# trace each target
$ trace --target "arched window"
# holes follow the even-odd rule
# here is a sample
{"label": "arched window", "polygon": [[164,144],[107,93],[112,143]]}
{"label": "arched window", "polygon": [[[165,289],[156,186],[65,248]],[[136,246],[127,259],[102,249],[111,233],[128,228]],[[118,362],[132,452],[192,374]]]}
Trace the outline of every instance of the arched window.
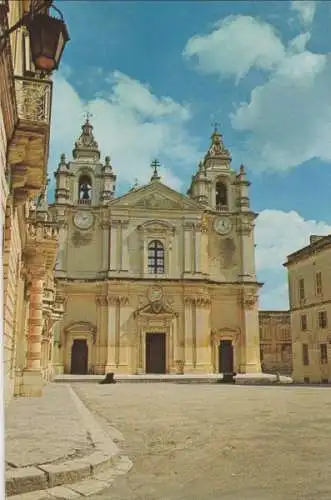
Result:
{"label": "arched window", "polygon": [[149,243],[148,248],[148,272],[155,274],[160,274],[164,273],[164,248],[162,243],[158,240],[154,240]]}
{"label": "arched window", "polygon": [[91,179],[89,175],[84,174],[80,176],[78,186],[79,192],[78,190],[78,195],[79,203],[84,204],[90,204],[91,202],[91,197],[92,183]]}
{"label": "arched window", "polygon": [[216,182],[216,207],[220,208],[222,207],[226,207],[228,203],[227,196],[227,188],[225,184],[221,181]]}

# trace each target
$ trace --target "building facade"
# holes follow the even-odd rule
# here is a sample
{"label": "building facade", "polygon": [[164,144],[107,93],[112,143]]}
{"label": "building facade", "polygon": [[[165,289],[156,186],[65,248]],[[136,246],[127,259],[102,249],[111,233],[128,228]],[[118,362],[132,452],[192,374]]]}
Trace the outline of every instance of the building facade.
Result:
{"label": "building facade", "polygon": [[288,271],[293,355],[293,377],[296,382],[327,383],[331,381],[331,235],[321,237],[311,235],[310,245],[288,256],[285,265]]}
{"label": "building facade", "polygon": [[187,195],[180,194],[161,183],[156,160],[152,165],[154,170],[150,183],[140,187],[136,186],[123,196],[115,197],[116,176],[108,156],[103,162],[88,119],[74,147],[72,158],[68,163],[63,154],[57,170],[55,202],[50,209],[61,229],[56,268],[56,278],[61,295],[65,297],[65,313],[57,328],[56,373],[162,373],[227,372],[256,373],[261,371],[260,358],[258,303],[259,284],[256,279],[254,256],[254,221],[257,215],[250,209],[248,189],[249,185],[243,165],[238,172],[231,168],[231,157],[217,129],[212,135],[210,147],[193,177]]}
{"label": "building facade", "polygon": [[273,373],[277,372],[283,375],[291,375],[292,371],[292,343],[290,317],[290,311],[259,311],[260,339],[260,352],[262,371],[268,373]]}
{"label": "building facade", "polygon": [[[0,41],[0,164],[3,277],[3,323],[4,397],[6,405],[13,395],[41,395],[43,384],[51,377],[52,339],[52,326],[61,316],[61,304],[56,298],[53,274],[58,237],[57,225],[50,220],[47,208],[40,203],[37,209],[34,200],[44,193],[47,182],[47,169],[52,91],[52,81],[48,78],[44,78],[34,69],[30,59],[29,37],[25,28],[21,27]],[[37,0],[8,1],[2,0],[0,4],[0,25],[2,34],[19,21],[26,12],[45,3]]]}

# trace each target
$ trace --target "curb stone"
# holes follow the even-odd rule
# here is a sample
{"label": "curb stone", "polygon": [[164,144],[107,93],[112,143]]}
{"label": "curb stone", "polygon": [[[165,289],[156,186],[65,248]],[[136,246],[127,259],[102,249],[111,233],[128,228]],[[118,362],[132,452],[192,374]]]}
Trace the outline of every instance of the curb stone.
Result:
{"label": "curb stone", "polygon": [[52,500],[56,499],[61,500],[68,500],[90,496],[90,495],[99,493],[103,490],[110,487],[116,478],[117,475],[125,474],[134,466],[127,456],[122,456],[117,465],[108,470],[86,479],[69,485],[55,487],[48,489],[26,493],[9,497],[12,500]]}
{"label": "curb stone", "polygon": [[[95,452],[80,459],[69,460],[61,464],[41,464],[37,466],[29,467],[22,467],[6,471],[6,496],[14,500],[40,500],[54,498],[77,498],[77,493],[70,489],[61,485],[77,484],[83,480],[92,480],[93,476],[106,470],[112,466],[117,467],[119,458],[121,463],[122,459],[128,460],[128,457],[120,457],[120,451],[112,439],[106,435],[94,416],[85,406],[71,387],[66,385],[76,405],[86,430],[90,435],[92,441],[95,447]],[[67,496],[57,497],[53,495],[60,493],[59,488],[62,487],[70,491]],[[119,432],[116,439],[121,440],[122,435]],[[21,499],[23,495],[27,497]],[[103,487],[107,487],[106,483]]]}

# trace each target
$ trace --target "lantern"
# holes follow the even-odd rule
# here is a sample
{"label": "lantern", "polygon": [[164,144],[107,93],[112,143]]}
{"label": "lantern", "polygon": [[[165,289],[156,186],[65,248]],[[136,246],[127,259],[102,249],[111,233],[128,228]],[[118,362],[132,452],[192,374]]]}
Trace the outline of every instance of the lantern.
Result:
{"label": "lantern", "polygon": [[47,14],[38,13],[33,15],[27,20],[26,24],[29,31],[32,60],[36,68],[37,69],[48,73],[58,68],[63,51],[66,44],[70,39],[67,28],[63,20],[62,14],[56,9],[61,14],[61,19],[52,17]]}

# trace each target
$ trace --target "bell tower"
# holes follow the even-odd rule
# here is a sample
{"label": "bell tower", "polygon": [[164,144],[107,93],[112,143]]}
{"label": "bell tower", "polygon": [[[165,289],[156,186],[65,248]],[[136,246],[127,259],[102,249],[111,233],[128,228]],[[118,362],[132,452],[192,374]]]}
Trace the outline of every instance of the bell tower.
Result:
{"label": "bell tower", "polygon": [[192,182],[188,194],[199,202],[218,212],[222,212],[233,211],[235,206],[235,198],[232,183],[234,179],[235,173],[231,166],[232,157],[230,153],[224,144],[222,136],[215,125],[214,131],[211,136],[211,143],[203,159],[199,164],[198,170],[192,178]]}
{"label": "bell tower", "polygon": [[106,156],[104,165],[100,161],[100,152],[98,144],[94,137],[93,131],[93,127],[87,114],[86,122],[81,126],[81,133],[79,137],[75,142],[71,161],[67,162],[63,153],[55,175],[56,181],[56,187],[55,198],[56,204],[69,205],[79,205],[87,207],[85,208],[100,206],[113,198],[115,190],[115,186],[116,176],[113,171],[109,156]]}

